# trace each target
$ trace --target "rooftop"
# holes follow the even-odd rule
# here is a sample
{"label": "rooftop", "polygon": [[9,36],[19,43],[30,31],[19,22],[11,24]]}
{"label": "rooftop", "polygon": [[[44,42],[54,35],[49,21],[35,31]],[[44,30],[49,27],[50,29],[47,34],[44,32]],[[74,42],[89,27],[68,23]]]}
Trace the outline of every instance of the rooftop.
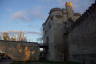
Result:
{"label": "rooftop", "polygon": [[62,9],[60,8],[53,8],[50,10],[50,14],[51,13],[55,11],[62,11]]}

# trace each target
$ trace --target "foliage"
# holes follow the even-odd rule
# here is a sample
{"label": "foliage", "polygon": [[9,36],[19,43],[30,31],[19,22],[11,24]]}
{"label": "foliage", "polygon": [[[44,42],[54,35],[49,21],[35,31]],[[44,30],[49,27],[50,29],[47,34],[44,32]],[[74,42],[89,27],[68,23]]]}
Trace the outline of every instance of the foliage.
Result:
{"label": "foliage", "polygon": [[2,35],[3,35],[3,40],[7,40],[14,41],[27,41],[26,37],[25,37],[23,32],[20,32],[20,35],[18,32],[17,34],[13,33],[4,32]]}

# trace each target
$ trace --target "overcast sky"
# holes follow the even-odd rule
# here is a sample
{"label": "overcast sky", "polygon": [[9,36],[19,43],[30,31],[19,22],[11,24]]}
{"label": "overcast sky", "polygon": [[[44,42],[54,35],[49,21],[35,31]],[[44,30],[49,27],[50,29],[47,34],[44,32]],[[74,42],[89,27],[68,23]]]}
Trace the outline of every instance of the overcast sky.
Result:
{"label": "overcast sky", "polygon": [[[11,30],[20,31],[31,31],[40,33],[42,28],[42,23],[45,22],[46,18],[47,20],[48,12],[49,12],[51,8],[57,7],[64,8],[65,6],[66,1],[72,1],[73,3],[73,10],[76,12],[82,13],[93,3],[92,0],[0,0],[0,32],[5,31],[13,31]],[[26,36],[28,39],[28,40],[32,41],[36,41],[36,37],[37,38],[41,36],[38,34],[26,34]]]}

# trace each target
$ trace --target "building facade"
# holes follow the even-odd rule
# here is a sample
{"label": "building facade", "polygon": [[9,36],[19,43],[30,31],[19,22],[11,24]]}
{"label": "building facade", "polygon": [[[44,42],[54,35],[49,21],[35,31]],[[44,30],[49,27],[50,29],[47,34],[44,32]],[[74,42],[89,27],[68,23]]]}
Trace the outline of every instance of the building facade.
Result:
{"label": "building facade", "polygon": [[[76,21],[76,18],[77,20],[80,16],[80,14],[78,13],[74,13],[73,9],[72,8],[72,3],[71,2],[67,2],[66,4],[66,8],[60,9],[62,8],[54,8],[50,10],[49,15],[47,19],[43,25],[43,41],[45,45],[49,45],[48,46],[47,56],[46,56],[48,60],[55,61],[64,61],[64,57],[66,58],[68,58],[64,56],[68,55],[64,52],[68,51],[65,49],[66,45],[67,45],[65,41],[66,41],[66,38],[64,36],[64,31],[66,34],[66,29],[68,29],[69,26]],[[65,26],[64,24],[66,24],[66,28]]]}

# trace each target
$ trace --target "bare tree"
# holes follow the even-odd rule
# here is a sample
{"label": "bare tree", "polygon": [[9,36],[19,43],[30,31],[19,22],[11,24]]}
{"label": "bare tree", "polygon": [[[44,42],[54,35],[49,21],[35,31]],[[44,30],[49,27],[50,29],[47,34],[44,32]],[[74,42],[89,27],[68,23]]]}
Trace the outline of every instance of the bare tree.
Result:
{"label": "bare tree", "polygon": [[10,40],[9,33],[5,32],[3,34],[3,40]]}

